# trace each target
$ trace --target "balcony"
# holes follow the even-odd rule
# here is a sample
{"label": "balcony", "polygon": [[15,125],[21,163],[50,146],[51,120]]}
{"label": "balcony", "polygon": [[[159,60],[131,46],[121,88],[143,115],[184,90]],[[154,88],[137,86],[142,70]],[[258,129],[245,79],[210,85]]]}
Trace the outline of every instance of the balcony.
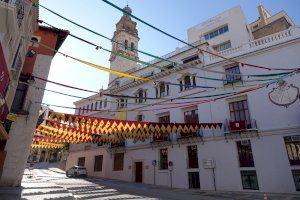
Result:
{"label": "balcony", "polygon": [[109,149],[109,150],[112,154],[117,153],[124,153],[125,151],[126,146],[126,142],[125,139],[121,139],[120,142],[112,143],[110,144]]}
{"label": "balcony", "polygon": [[[293,40],[294,39],[300,38],[300,27],[296,26],[292,27],[289,28],[289,29],[269,35],[240,45],[235,47],[230,48],[223,51],[218,52],[218,54],[229,58],[235,57],[241,55],[252,52],[282,43]],[[223,59],[217,56],[213,55],[206,55],[205,58],[206,64],[209,64],[221,61]]]}
{"label": "balcony", "polygon": [[254,137],[259,137],[257,125],[255,119],[250,119],[249,121],[245,120],[238,121],[234,121],[226,119],[225,123],[223,124],[224,130],[224,135],[226,140],[231,139],[236,139]]}
{"label": "balcony", "polygon": [[224,76],[222,77],[223,81],[223,84],[224,86],[229,85],[243,84],[243,83],[242,79],[240,75],[229,75],[231,76],[226,75],[228,76]]}
{"label": "balcony", "polygon": [[152,148],[155,147],[160,147],[172,145],[172,142],[169,134],[167,135],[159,135],[153,134],[152,141],[151,139],[151,144]]}
{"label": "balcony", "polygon": [[198,130],[194,133],[179,133],[181,134],[177,137],[177,141],[180,147],[180,144],[185,144],[201,142],[203,143],[204,142],[203,139],[203,131],[200,129]]}

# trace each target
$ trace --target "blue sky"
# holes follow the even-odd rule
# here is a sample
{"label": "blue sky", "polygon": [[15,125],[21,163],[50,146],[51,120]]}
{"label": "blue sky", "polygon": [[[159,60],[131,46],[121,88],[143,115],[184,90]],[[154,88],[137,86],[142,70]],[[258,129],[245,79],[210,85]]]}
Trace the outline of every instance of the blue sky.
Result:
{"label": "blue sky", "polygon": [[[133,14],[158,27],[182,39],[187,40],[187,35],[186,30],[190,27],[202,22],[226,10],[238,5],[241,6],[247,18],[249,23],[258,18],[257,5],[261,2],[271,15],[283,10],[285,10],[298,26],[300,22],[300,2],[296,0],[197,0],[128,0],[129,4],[133,11]],[[99,0],[90,0],[86,1],[72,0],[40,0],[41,4],[79,23],[109,37],[112,37],[116,24],[122,15],[119,11]],[[108,73],[97,70],[76,62],[57,54],[53,60],[49,76],[49,80],[97,91],[102,87],[106,88],[108,81]],[[158,55],[163,55],[183,45],[174,40],[167,37],[138,22],[139,39],[139,49]],[[109,67],[109,54],[103,51],[98,50],[75,39],[68,37],[64,43],[60,51],[79,58],[108,67]],[[75,26],[55,16],[42,8],[40,8],[40,19],[62,29],[67,29],[72,33],[109,49],[111,48],[110,42]],[[51,104],[55,104],[67,106],[73,106],[73,102],[78,99],[55,94],[50,92],[46,92],[44,97],[43,102]],[[51,89],[70,94],[86,97],[92,94],[60,87],[52,84],[47,84],[47,89]],[[114,3],[121,7],[126,6],[127,0],[110,0]],[[53,108],[58,111],[63,112],[73,113],[73,110]],[[140,54],[140,59],[146,61],[153,60]]]}

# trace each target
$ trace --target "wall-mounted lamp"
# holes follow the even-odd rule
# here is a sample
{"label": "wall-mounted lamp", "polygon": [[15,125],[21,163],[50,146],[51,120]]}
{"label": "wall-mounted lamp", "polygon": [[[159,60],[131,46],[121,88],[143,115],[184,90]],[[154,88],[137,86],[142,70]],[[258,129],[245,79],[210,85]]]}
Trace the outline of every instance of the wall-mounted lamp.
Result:
{"label": "wall-mounted lamp", "polygon": [[31,51],[30,49],[27,53],[27,57],[31,57],[30,58],[34,56],[36,53],[36,51],[35,51],[31,49]]}

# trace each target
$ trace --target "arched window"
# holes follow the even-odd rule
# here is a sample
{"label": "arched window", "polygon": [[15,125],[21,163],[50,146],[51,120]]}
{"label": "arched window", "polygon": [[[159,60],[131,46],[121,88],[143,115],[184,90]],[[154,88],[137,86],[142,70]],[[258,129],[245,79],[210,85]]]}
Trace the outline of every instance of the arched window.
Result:
{"label": "arched window", "polygon": [[169,85],[164,83],[165,82],[161,82],[156,88],[156,97],[163,97],[169,95]]}
{"label": "arched window", "polygon": [[146,90],[142,89],[139,89],[136,94],[135,96],[138,98],[134,101],[137,103],[141,103],[146,102],[147,94]]}
{"label": "arched window", "polygon": [[183,76],[180,80],[179,78],[180,87],[180,91],[187,90],[185,89],[194,88],[192,87],[196,86],[196,82],[195,75],[187,75]]}
{"label": "arched window", "polygon": [[128,49],[128,40],[125,40],[125,50]]}
{"label": "arched window", "polygon": [[191,84],[191,77],[187,75],[187,76],[184,77],[184,85],[185,89],[190,88]]}
{"label": "arched window", "polygon": [[82,113],[83,115],[85,112],[85,106],[83,106]]}
{"label": "arched window", "polygon": [[89,105],[88,103],[86,110],[87,108],[87,112],[89,112]]}
{"label": "arched window", "polygon": [[133,51],[135,48],[134,44],[135,43],[131,42],[131,50]]}
{"label": "arched window", "polygon": [[78,110],[78,115],[82,114],[81,113],[81,106]]}
{"label": "arched window", "polygon": [[94,104],[92,102],[91,107],[91,111],[95,110],[94,109]]}

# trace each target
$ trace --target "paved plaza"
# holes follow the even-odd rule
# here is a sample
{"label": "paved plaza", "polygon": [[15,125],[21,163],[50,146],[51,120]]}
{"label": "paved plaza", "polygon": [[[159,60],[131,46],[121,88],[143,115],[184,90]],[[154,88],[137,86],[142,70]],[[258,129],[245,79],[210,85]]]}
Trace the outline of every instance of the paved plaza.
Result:
{"label": "paved plaza", "polygon": [[21,187],[13,188],[4,187],[0,188],[0,199],[3,200],[27,199],[31,200],[46,199],[90,199],[113,200],[126,200],[133,199],[137,200],[142,199],[150,199],[191,200],[241,199],[244,200],[260,200],[265,198],[275,200],[279,200],[283,199],[288,200],[293,200],[300,199],[300,195],[270,194],[255,193],[217,192],[208,192],[196,190],[176,189],[172,189],[165,187],[141,184],[112,180],[107,180],[96,178],[88,178],[84,179],[76,178],[67,178],[62,170],[51,167],[50,168],[45,167],[37,169],[30,170],[26,169],[24,175]]}

